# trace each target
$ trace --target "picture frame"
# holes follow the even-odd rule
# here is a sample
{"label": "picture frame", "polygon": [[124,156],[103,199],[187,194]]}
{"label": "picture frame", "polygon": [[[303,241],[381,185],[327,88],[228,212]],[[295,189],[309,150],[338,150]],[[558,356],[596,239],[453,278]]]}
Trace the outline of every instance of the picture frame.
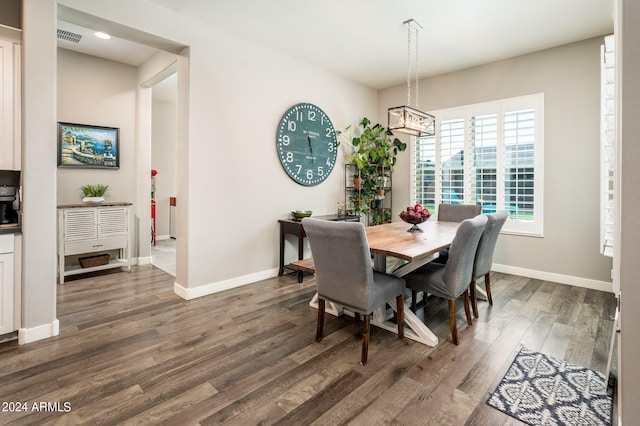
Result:
{"label": "picture frame", "polygon": [[119,133],[119,128],[62,122],[58,122],[58,160],[57,164],[59,168],[86,168],[119,169],[120,152]]}

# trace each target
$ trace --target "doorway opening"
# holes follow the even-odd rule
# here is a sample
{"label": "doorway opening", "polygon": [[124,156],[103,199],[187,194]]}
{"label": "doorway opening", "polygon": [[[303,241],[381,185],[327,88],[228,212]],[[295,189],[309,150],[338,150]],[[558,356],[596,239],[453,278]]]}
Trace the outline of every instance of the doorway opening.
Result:
{"label": "doorway opening", "polygon": [[176,106],[177,92],[177,74],[173,73],[152,87],[152,113],[151,162],[151,222],[150,251],[152,264],[157,267],[172,275],[176,276],[176,226],[177,200],[176,196],[177,186],[177,110]]}

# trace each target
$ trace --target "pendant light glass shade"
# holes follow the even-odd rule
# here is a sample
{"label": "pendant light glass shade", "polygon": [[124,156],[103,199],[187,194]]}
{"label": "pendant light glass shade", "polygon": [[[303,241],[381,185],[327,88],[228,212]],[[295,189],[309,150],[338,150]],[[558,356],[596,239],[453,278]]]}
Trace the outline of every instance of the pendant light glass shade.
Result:
{"label": "pendant light glass shade", "polygon": [[391,131],[408,134],[419,137],[424,136],[431,136],[435,135],[435,116],[418,110],[408,106],[400,106],[388,109],[388,127]]}

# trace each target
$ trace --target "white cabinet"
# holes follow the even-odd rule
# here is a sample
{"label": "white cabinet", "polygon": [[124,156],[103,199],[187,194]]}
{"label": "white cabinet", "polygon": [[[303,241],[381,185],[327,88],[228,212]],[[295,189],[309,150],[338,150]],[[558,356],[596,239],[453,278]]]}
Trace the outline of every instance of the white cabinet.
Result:
{"label": "white cabinet", "polygon": [[[62,285],[65,276],[112,268],[125,267],[130,271],[131,261],[129,238],[130,203],[109,203],[98,206],[74,205],[58,206],[58,263],[59,281]],[[67,262],[67,258],[71,256],[82,258],[100,254],[106,254],[113,250],[117,250],[120,256],[110,259],[108,263],[84,268],[74,262]]]}
{"label": "white cabinet", "polygon": [[20,170],[21,164],[20,104],[20,44],[0,38],[0,170]]}
{"label": "white cabinet", "polygon": [[14,308],[15,304],[14,293],[15,286],[14,277],[14,234],[4,234],[0,236],[0,335],[12,332],[17,329],[15,322]]}

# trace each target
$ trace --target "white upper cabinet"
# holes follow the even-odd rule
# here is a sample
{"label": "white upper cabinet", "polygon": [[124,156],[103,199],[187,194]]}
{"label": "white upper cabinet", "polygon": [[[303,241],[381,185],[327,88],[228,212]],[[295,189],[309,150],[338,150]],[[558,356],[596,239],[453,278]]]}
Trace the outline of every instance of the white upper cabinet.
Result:
{"label": "white upper cabinet", "polygon": [[0,39],[0,170],[20,170],[21,166],[20,101],[20,45],[11,41]]}

